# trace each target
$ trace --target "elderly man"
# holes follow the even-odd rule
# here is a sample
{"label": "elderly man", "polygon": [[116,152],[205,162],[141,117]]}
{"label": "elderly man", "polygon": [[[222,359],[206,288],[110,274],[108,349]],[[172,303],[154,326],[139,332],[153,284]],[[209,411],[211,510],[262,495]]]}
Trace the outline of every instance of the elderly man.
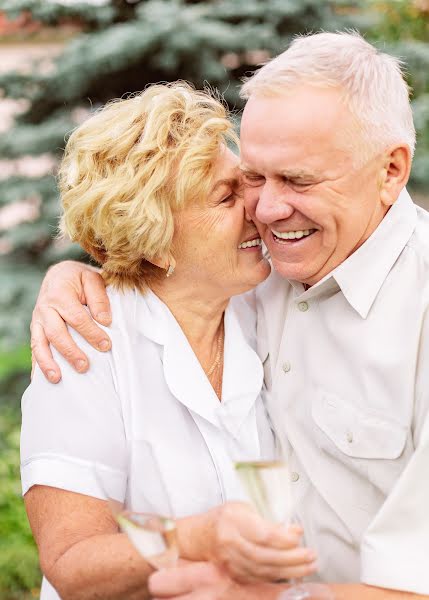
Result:
{"label": "elderly man", "polygon": [[[320,575],[339,599],[362,600],[429,596],[429,478],[429,380],[424,367],[429,357],[429,214],[415,206],[405,190],[416,139],[407,89],[397,60],[378,51],[356,34],[320,34],[295,39],[288,50],[257,71],[244,85],[242,92],[247,101],[241,126],[242,162],[246,205],[270,253],[275,271],[257,292],[259,350],[264,363],[267,388],[271,389],[271,411],[290,450],[292,474],[307,545],[318,550]],[[87,359],[62,331],[60,315],[95,345],[107,350],[110,343],[79,306],[77,300],[87,302],[93,315],[109,312],[99,275],[80,265],[71,264],[51,270],[43,287],[33,319],[33,347],[36,358],[51,381],[57,381],[60,373],[50,354],[45,333],[80,371],[87,368]],[[180,600],[276,598],[283,587],[270,584],[240,585],[211,565],[197,564],[155,574],[152,578],[152,596]]]}

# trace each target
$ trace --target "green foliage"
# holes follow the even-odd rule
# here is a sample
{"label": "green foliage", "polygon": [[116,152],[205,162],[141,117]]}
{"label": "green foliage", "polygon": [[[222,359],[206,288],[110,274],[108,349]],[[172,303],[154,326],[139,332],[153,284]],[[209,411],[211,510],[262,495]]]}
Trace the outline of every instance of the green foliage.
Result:
{"label": "green foliage", "polygon": [[369,32],[373,40],[379,41],[378,45],[387,51],[403,60],[406,65],[407,80],[412,90],[412,103],[417,134],[417,147],[411,175],[411,185],[422,191],[428,192],[429,180],[429,10],[422,2],[406,0],[369,0],[369,6],[384,16]]}
{"label": "green foliage", "polygon": [[91,5],[83,1],[69,5],[43,0],[3,0],[0,4],[0,9],[5,12],[10,19],[14,19],[19,18],[23,11],[31,13],[33,19],[49,25],[57,25],[65,21],[72,19],[76,19],[80,21],[88,27],[106,27],[118,17],[117,11],[113,5],[108,2],[104,5]]}
{"label": "green foliage", "polygon": [[370,0],[370,6],[385,17],[379,21],[377,28],[377,32],[382,39],[397,42],[409,40],[418,40],[429,41],[429,28],[428,9],[424,10],[423,2],[404,0]]}
{"label": "green foliage", "polygon": [[26,600],[37,597],[41,578],[36,547],[33,540],[22,500],[19,467],[19,451],[20,417],[16,404],[28,383],[31,364],[31,354],[28,346],[20,346],[9,352],[0,352],[0,598],[7,600]]}
{"label": "green foliage", "polygon": [[0,382],[2,382],[12,375],[16,373],[17,371],[28,372],[31,366],[31,352],[27,346],[22,346],[13,349],[12,351],[5,353],[0,353]]}
{"label": "green foliage", "polygon": [[58,111],[46,119],[41,126],[30,124],[19,124],[10,131],[3,133],[0,140],[0,158],[15,158],[22,155],[22,149],[25,148],[26,154],[35,155],[46,152],[50,152],[59,153],[64,147],[64,140],[65,132],[69,131],[75,127],[75,124],[65,111]]}
{"label": "green foliage", "polygon": [[21,498],[21,488],[19,476],[19,421],[15,412],[3,409],[0,415],[0,598],[15,599],[22,598],[22,590],[37,590],[40,584],[40,573],[37,554]]}

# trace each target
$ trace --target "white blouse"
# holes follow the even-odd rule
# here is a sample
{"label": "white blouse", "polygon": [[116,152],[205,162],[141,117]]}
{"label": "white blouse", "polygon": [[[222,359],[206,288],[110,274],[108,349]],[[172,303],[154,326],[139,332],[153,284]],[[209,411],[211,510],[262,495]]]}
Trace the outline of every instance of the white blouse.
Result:
{"label": "white blouse", "polygon": [[[127,458],[135,440],[147,440],[152,446],[176,518],[205,511],[226,501],[244,499],[244,495],[231,464],[231,447],[236,443],[249,458],[259,458],[262,446],[269,448],[272,442],[271,432],[262,400],[263,368],[256,351],[256,318],[254,308],[242,297],[233,298],[225,313],[225,347],[222,403],[217,397],[199,362],[179,325],[165,304],[152,291],[143,295],[134,291],[120,292],[110,288],[108,292],[114,322],[107,330],[113,342],[110,353],[99,353],[74,331],[69,331],[91,361],[87,374],[79,374],[53,349],[54,356],[62,371],[62,381],[56,385],[50,384],[38,368],[22,399],[21,474],[24,495],[33,485],[46,485],[104,499],[94,473],[94,463],[103,464],[109,474],[109,493],[127,506],[127,490],[136,474],[127,472]],[[147,510],[162,510],[162,499],[157,497],[157,485],[148,480],[145,495],[149,504]],[[44,580],[41,600],[59,599],[54,589]]]}

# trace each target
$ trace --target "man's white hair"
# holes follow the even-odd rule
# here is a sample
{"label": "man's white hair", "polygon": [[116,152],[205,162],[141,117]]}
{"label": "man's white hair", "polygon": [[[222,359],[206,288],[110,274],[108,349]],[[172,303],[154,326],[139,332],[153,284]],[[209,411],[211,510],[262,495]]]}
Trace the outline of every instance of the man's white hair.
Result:
{"label": "man's white hair", "polygon": [[287,50],[263,66],[247,79],[241,89],[241,97],[247,99],[253,96],[277,96],[287,94],[295,87],[303,84],[325,88],[330,87],[337,88],[344,93],[344,99],[357,120],[365,150],[360,145],[360,153],[368,157],[386,149],[389,145],[397,143],[407,143],[413,155],[415,146],[416,137],[409,97],[410,90],[404,79],[402,68],[403,64],[400,60],[380,51],[363,39],[359,33],[353,31],[334,33],[324,32],[296,37]]}

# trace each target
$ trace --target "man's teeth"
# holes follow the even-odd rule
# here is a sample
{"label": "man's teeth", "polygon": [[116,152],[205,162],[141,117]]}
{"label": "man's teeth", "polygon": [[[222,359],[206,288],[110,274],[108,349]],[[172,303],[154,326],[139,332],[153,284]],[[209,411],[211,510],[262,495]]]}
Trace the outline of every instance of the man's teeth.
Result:
{"label": "man's teeth", "polygon": [[249,241],[244,242],[239,245],[238,248],[241,249],[258,246],[260,246],[262,245],[262,241],[260,238],[256,238],[256,239]]}
{"label": "man's teeth", "polygon": [[285,232],[278,232],[274,230],[272,230],[272,234],[273,233],[275,237],[282,239],[299,239],[303,237],[305,237],[311,234],[317,230],[314,229],[308,229],[304,230],[301,230]]}

